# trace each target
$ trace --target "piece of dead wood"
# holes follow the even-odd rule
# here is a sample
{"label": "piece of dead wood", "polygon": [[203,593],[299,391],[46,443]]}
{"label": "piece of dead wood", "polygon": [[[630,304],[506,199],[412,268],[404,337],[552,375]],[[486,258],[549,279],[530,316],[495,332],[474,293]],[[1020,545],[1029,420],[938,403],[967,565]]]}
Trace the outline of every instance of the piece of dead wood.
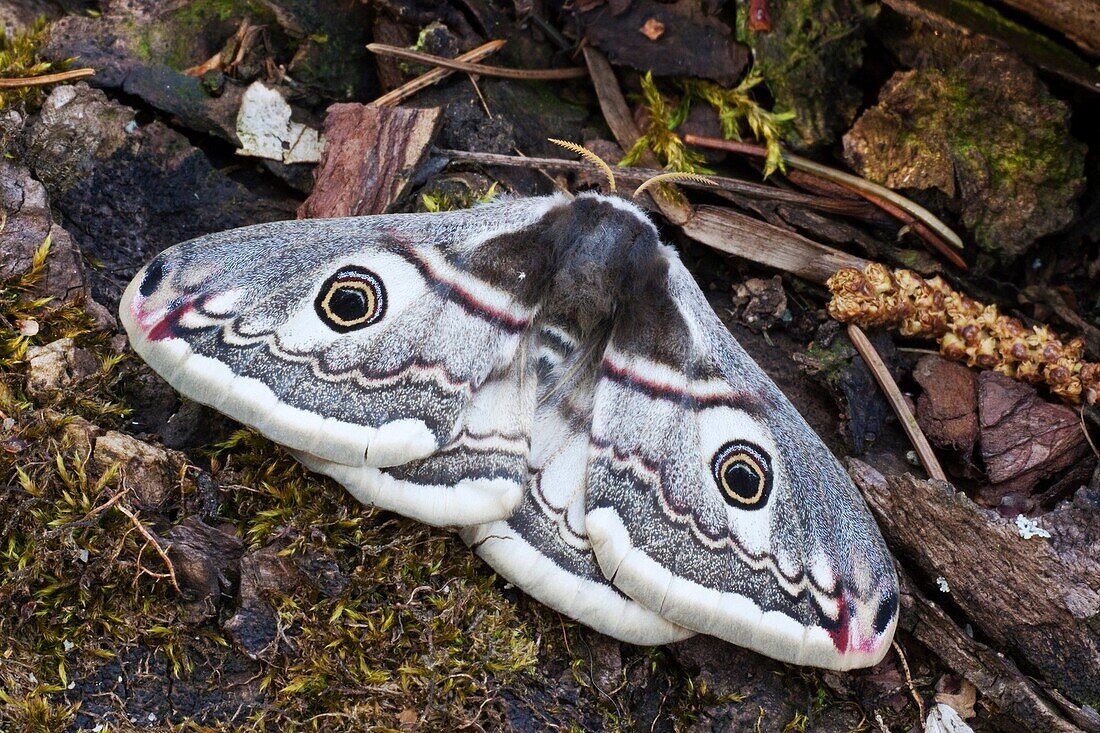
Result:
{"label": "piece of dead wood", "polygon": [[[1040,686],[1025,676],[1009,658],[970,637],[937,605],[922,594],[902,569],[899,573],[902,613],[901,628],[925,646],[948,667],[974,685],[984,697],[996,705],[999,710],[1017,721],[1027,730],[1054,733],[1078,733],[1098,730],[1088,725],[1088,713],[1071,704],[1072,710],[1063,708],[1048,697]],[[868,466],[854,460],[850,462],[850,470],[876,472]],[[1066,719],[1067,713],[1077,724]]]}
{"label": "piece of dead wood", "polygon": [[896,12],[927,26],[939,35],[949,37],[962,48],[981,42],[989,42],[1023,57],[1040,68],[1076,85],[1081,89],[1094,93],[1100,92],[1100,71],[1056,41],[1015,23],[1001,15],[991,5],[970,3],[965,0],[885,0],[884,4]]}
{"label": "piece of dead wood", "polygon": [[330,105],[324,128],[326,146],[315,176],[314,190],[298,211],[298,218],[318,218],[383,214],[406,190],[411,176],[425,156],[438,131],[441,109],[394,108],[348,103]]}
{"label": "piece of dead wood", "polygon": [[51,84],[78,80],[95,75],[95,70],[91,68],[81,68],[72,70],[50,74],[31,77],[9,78],[0,78],[0,88],[20,88],[36,86],[42,86]]}
{"label": "piece of dead wood", "polygon": [[989,480],[996,485],[991,496],[1014,492],[1027,493],[1043,478],[1057,474],[1085,459],[1091,452],[1076,411],[1066,406],[1047,402],[1039,397],[1034,387],[988,370],[978,375],[978,413],[980,424],[980,450]]}
{"label": "piece of dead wood", "polygon": [[1093,56],[1100,55],[1100,14],[1095,0],[1002,0],[1005,4],[1032,17],[1048,27],[1065,36],[1087,53]]}
{"label": "piece of dead wood", "polygon": [[[372,104],[379,106],[393,106],[398,104],[423,89],[433,85],[455,73],[453,69],[441,68],[437,67],[411,80],[374,100]],[[474,63],[486,58],[502,48],[507,42],[503,40],[492,40],[456,57],[457,61]]]}
{"label": "piece of dead wood", "polygon": [[848,335],[857,351],[867,365],[886,397],[906,434],[914,448],[922,465],[930,476],[946,482],[946,476],[929,443],[896,383],[874,347],[860,328],[852,323],[847,326]]}
{"label": "piece of dead wood", "polygon": [[[910,229],[933,249],[961,269],[967,269],[966,262],[951,247],[962,249],[964,244],[957,234],[925,208],[901,196],[889,189],[862,178],[828,167],[806,158],[789,153],[783,153],[784,164],[791,168],[844,187],[875,205]],[[684,138],[685,143],[758,157],[767,157],[767,149],[761,145],[731,140],[688,134]]]}
{"label": "piece of dead wood", "polygon": [[967,618],[996,647],[1023,662],[1075,704],[1096,704],[1100,685],[1100,641],[1091,625],[1100,613],[1100,535],[1100,493],[1083,487],[1073,499],[1038,520],[1051,537],[1024,539],[1016,523],[977,505],[947,482],[917,479],[910,475],[887,477],[853,460],[853,474],[893,551],[911,560],[926,578],[945,577],[952,597]]}
{"label": "piece of dead wood", "polygon": [[699,206],[691,219],[683,224],[684,233],[696,241],[719,250],[789,273],[813,282],[824,283],[839,267],[849,267],[851,262],[867,263],[860,258],[819,244],[797,234],[721,207]]}
{"label": "piece of dead wood", "polygon": [[562,80],[582,78],[588,75],[587,69],[580,67],[573,67],[553,69],[516,69],[490,66],[454,59],[450,59],[408,49],[376,43],[369,43],[366,48],[372,52],[379,55],[395,57],[448,69],[485,76],[517,80],[537,81]]}
{"label": "piece of dead wood", "polygon": [[[622,93],[613,69],[605,56],[594,48],[584,46],[583,51],[588,69],[604,118],[622,150],[630,150],[641,136],[630,109]],[[674,186],[658,188],[651,192],[652,199],[665,217],[674,224],[682,225],[693,216],[693,209]],[[648,168],[659,168],[660,164],[651,151],[647,151],[639,157],[639,163]]]}
{"label": "piece of dead wood", "polygon": [[951,362],[936,355],[926,355],[919,360],[913,372],[913,377],[923,390],[917,399],[917,421],[932,443],[941,448],[949,450],[964,459],[970,456],[979,437],[977,373],[960,364]]}

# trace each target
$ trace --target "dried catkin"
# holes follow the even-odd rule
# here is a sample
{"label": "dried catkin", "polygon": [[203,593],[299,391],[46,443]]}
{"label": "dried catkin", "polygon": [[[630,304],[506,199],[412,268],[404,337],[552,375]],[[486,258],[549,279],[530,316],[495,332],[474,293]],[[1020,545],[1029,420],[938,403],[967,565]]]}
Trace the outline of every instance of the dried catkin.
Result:
{"label": "dried catkin", "polygon": [[1054,394],[1069,402],[1095,404],[1100,396],[1100,364],[1082,361],[1083,343],[1077,338],[1063,344],[1047,326],[1027,327],[1017,319],[1000,314],[995,305],[984,305],[954,290],[938,276],[927,279],[907,269],[891,270],[879,263],[871,263],[863,271],[843,267],[826,282],[833,296],[827,311],[836,320],[865,327],[881,326],[898,329],[904,336],[938,338],[941,352],[947,358],[974,366],[989,368],[1014,378],[1033,383],[1045,383]]}

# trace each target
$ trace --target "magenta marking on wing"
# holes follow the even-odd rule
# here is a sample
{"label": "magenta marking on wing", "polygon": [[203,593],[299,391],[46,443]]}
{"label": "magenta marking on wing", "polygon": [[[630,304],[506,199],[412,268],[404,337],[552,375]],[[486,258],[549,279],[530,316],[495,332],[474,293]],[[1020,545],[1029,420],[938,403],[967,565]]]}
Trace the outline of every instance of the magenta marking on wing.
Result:
{"label": "magenta marking on wing", "polygon": [[836,648],[842,653],[847,652],[849,648],[850,632],[850,613],[848,603],[848,594],[845,590],[839,594],[838,601],[838,612],[835,628],[827,630]]}
{"label": "magenta marking on wing", "polygon": [[159,341],[168,339],[176,336],[175,330],[183,317],[194,309],[194,300],[188,300],[175,308],[168,310],[148,331],[147,338],[152,341]]}

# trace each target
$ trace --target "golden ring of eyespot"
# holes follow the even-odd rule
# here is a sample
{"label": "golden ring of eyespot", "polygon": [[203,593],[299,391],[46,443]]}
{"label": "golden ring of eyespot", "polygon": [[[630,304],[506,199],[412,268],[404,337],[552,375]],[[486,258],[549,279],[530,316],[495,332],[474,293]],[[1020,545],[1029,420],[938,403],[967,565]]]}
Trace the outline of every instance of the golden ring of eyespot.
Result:
{"label": "golden ring of eyespot", "polygon": [[378,321],[384,313],[386,305],[386,292],[379,277],[369,269],[351,266],[343,268],[327,279],[320,289],[314,305],[318,315],[330,328],[343,333],[370,325]]}
{"label": "golden ring of eyespot", "polygon": [[760,447],[747,441],[734,441],[725,444],[715,455],[712,465],[714,478],[726,501],[733,506],[744,509],[756,509],[765,505],[770,494],[772,482],[772,473],[767,453]]}

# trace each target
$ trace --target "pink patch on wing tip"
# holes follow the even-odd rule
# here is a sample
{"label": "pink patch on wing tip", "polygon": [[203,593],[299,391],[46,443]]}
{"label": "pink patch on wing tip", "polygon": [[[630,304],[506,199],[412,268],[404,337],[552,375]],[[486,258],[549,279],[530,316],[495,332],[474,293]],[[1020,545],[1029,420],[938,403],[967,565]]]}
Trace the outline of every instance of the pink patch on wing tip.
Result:
{"label": "pink patch on wing tip", "polygon": [[147,338],[152,341],[158,341],[176,337],[174,331],[183,317],[193,309],[194,304],[191,299],[174,308],[167,309],[160,318],[153,323],[147,330]]}
{"label": "pink patch on wing tip", "polygon": [[844,653],[848,651],[849,647],[851,618],[849,608],[848,594],[844,591],[841,595],[838,601],[838,612],[836,624],[836,628],[827,630],[835,646],[839,652]]}

